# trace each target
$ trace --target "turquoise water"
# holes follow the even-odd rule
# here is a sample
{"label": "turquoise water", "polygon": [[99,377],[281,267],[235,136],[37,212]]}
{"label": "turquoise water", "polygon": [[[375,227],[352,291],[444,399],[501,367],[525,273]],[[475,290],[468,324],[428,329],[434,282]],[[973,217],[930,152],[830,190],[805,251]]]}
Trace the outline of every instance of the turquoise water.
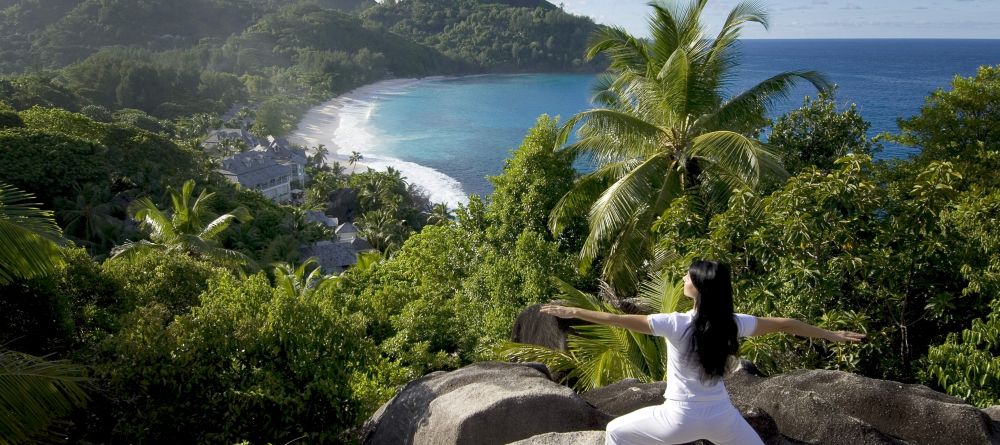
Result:
{"label": "turquoise water", "polygon": [[[465,194],[488,194],[492,189],[485,176],[499,174],[505,160],[540,114],[570,116],[589,107],[593,75],[531,74],[477,76],[448,79],[433,79],[392,85],[353,98],[340,112],[341,120],[334,139],[343,152],[360,151],[376,166],[393,165],[416,183],[423,185],[435,201],[462,202]],[[917,113],[927,94],[940,87],[946,87],[955,75],[972,76],[979,65],[1000,63],[1000,40],[799,40],[787,41],[760,40],[743,42],[743,57],[728,91],[736,93],[783,70],[811,69],[822,71],[839,86],[838,103],[857,103],[863,116],[872,123],[871,134],[897,130],[896,119]],[[774,108],[775,116],[799,106],[804,96],[813,92],[803,86]],[[907,147],[889,146],[879,157],[905,157],[915,152]]]}

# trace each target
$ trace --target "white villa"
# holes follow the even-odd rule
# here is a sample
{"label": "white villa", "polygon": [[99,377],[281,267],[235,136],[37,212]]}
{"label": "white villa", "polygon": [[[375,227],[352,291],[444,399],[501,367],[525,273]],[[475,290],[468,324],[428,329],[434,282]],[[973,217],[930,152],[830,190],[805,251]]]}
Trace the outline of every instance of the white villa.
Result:
{"label": "white villa", "polygon": [[230,181],[246,188],[257,190],[266,197],[276,202],[286,202],[292,199],[293,183],[297,183],[300,189],[306,180],[305,168],[309,159],[303,149],[291,147],[286,140],[268,136],[267,140],[261,141],[245,130],[239,129],[222,129],[211,132],[207,138],[203,140],[202,145],[207,151],[222,152],[222,146],[226,140],[240,141],[247,147],[254,147],[247,151],[223,158],[221,168],[217,170]]}

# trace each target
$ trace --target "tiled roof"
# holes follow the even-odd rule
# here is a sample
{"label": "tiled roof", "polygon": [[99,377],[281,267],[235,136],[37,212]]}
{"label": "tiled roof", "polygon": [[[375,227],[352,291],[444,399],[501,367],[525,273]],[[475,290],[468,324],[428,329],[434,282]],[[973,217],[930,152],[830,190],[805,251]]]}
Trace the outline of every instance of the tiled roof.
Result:
{"label": "tiled roof", "polygon": [[323,273],[338,273],[356,264],[357,260],[356,252],[351,243],[339,241],[321,241],[302,249],[301,254],[302,258],[316,257]]}
{"label": "tiled roof", "polygon": [[288,177],[293,172],[290,167],[279,164],[265,154],[253,151],[249,151],[231,156],[223,159],[220,171],[225,175],[236,178],[241,185],[248,188],[253,188],[258,185],[269,187],[272,179],[279,180],[283,177]]}

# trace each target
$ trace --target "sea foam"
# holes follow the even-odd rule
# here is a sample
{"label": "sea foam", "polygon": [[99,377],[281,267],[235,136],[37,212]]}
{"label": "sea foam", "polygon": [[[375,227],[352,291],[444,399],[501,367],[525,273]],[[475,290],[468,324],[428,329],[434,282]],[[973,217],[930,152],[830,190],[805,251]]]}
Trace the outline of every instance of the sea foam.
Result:
{"label": "sea foam", "polygon": [[440,80],[436,77],[423,79],[399,79],[380,82],[359,88],[309,110],[289,138],[292,142],[309,147],[324,144],[332,150],[327,162],[338,161],[350,170],[353,168],[344,161],[354,152],[359,152],[363,157],[360,163],[375,170],[384,171],[389,167],[399,170],[409,183],[416,184],[428,194],[432,202],[444,202],[453,208],[469,201],[458,180],[430,167],[384,155],[379,152],[380,141],[391,140],[392,136],[384,134],[372,124],[371,117],[377,108],[381,97],[408,94],[408,90],[423,82]]}

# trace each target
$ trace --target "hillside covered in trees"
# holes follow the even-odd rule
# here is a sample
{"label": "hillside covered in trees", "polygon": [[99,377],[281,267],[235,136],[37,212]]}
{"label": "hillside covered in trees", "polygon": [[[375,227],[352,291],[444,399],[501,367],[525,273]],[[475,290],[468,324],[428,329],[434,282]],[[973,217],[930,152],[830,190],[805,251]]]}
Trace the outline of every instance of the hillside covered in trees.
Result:
{"label": "hillside covered in trees", "polygon": [[54,1],[27,0],[0,4],[0,80],[0,93],[13,108],[24,109],[34,105],[56,106],[78,112],[87,108],[92,118],[122,110],[137,110],[157,119],[171,119],[201,113],[221,115],[238,103],[270,115],[257,121],[274,123],[258,132],[278,135],[286,133],[308,106],[364,84],[387,78],[491,72],[562,71],[594,70],[594,66],[581,61],[587,37],[596,26],[588,19],[572,16],[546,2],[489,2],[441,0],[380,5],[367,0],[306,0],[296,1],[234,0]]}
{"label": "hillside covered in trees", "polygon": [[[75,443],[358,443],[364,421],[405,384],[427,374],[488,360],[541,361],[574,390],[597,388],[629,377],[648,382],[662,379],[667,360],[664,339],[596,326],[574,328],[564,350],[508,342],[515,317],[528,306],[550,302],[615,313],[684,311],[682,278],[693,259],[712,258],[732,265],[736,311],[762,316],[798,318],[831,330],[852,329],[868,335],[863,345],[822,343],[782,334],[746,339],[739,352],[768,375],[804,368],[831,369],[928,386],[982,407],[1000,405],[1000,226],[988,223],[1000,219],[1000,66],[987,66],[928,95],[918,115],[901,117],[899,133],[885,136],[921,151],[913,158],[873,162],[880,143],[866,135],[869,125],[856,107],[839,108],[826,77],[810,71],[781,73],[744,94],[723,99],[720,82],[737,61],[734,35],[754,10],[710,40],[702,37],[697,13],[677,21],[691,33],[658,32],[652,42],[625,38],[618,30],[599,28],[589,49],[610,59],[597,107],[564,121],[541,115],[492,181],[494,191],[454,210],[431,202],[397,170],[351,173],[317,155],[309,159],[303,204],[278,204],[224,179],[198,141],[204,130],[222,125],[217,115],[184,113],[233,100],[261,100],[254,129],[264,133],[293,121],[295,106],[387,70],[466,69],[473,64],[351,15],[310,2],[273,7],[236,35],[169,51],[141,46],[102,48],[54,72],[6,78],[0,84],[0,411],[0,439],[13,443],[59,440]],[[377,249],[340,275],[326,275],[298,248],[331,237],[333,230],[309,219],[308,211],[327,209],[346,194],[355,197],[360,211],[354,222]],[[802,107],[768,122],[767,107],[795,81],[817,89]],[[361,14],[407,12],[407,5],[387,4]],[[574,161],[587,157],[598,165],[585,175],[573,169]],[[204,83],[235,96],[229,100],[198,92]],[[2,2],[8,16],[36,3]],[[336,22],[356,35],[333,38],[338,29]],[[389,52],[426,51],[393,60]],[[557,9],[542,5],[539,18]]]}

